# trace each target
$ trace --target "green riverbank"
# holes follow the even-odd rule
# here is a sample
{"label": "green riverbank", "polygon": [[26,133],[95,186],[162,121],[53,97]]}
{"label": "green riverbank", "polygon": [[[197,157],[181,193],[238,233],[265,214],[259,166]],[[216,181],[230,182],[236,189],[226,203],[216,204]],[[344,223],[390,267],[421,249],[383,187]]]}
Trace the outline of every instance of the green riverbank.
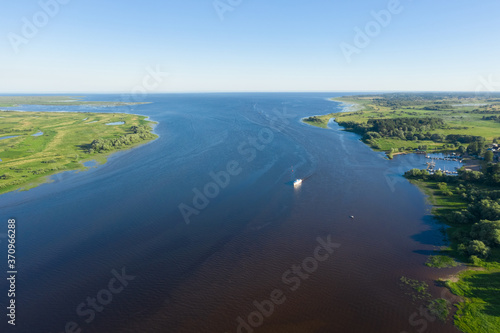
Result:
{"label": "green riverbank", "polygon": [[[455,325],[463,332],[480,332],[491,333],[500,331],[500,220],[500,205],[490,198],[500,191],[500,186],[495,186],[473,183],[466,180],[451,179],[452,176],[447,176],[449,183],[423,178],[410,180],[413,184],[417,185],[428,197],[433,206],[433,214],[442,223],[447,225],[447,233],[450,244],[448,248],[431,257],[427,265],[431,267],[452,267],[461,261],[466,268],[459,274],[442,279],[438,281],[450,289],[452,293],[460,297],[464,301],[454,304],[457,309],[454,320]],[[489,217],[492,221],[484,219]]]}
{"label": "green riverbank", "polygon": [[332,118],[346,130],[358,133],[363,141],[373,149],[379,151],[384,151],[388,154],[400,152],[412,152],[416,150],[434,152],[456,151],[473,155],[484,156],[487,147],[500,138],[500,96],[482,97],[467,93],[402,93],[394,94],[348,96],[331,99],[343,103],[355,109],[341,112],[304,118],[302,122],[326,129],[328,121]]}
{"label": "green riverbank", "polygon": [[[412,170],[406,173],[407,178],[424,192],[434,207],[432,212],[439,222],[446,225],[449,242],[449,247],[429,257],[426,265],[434,268],[454,267],[461,263],[466,267],[460,274],[437,281],[463,300],[454,305],[457,309],[454,319],[455,324],[462,332],[500,332],[500,164],[488,162],[492,144],[500,139],[500,99],[496,96],[483,97],[467,93],[433,93],[411,94],[396,94],[349,96],[332,100],[358,106],[355,111],[334,113],[302,119],[305,123],[325,129],[331,117],[347,130],[360,134],[363,142],[376,150],[385,151],[390,155],[418,150],[427,152],[454,151],[485,159],[482,171],[461,171],[458,176],[447,176],[438,172],[431,176],[424,170]],[[445,305],[436,300],[427,306],[441,308],[435,313],[445,312]],[[403,277],[405,283],[420,290],[420,282]]]}
{"label": "green riverbank", "polygon": [[101,164],[106,162],[107,156],[116,151],[128,149],[155,139],[158,136],[152,133],[152,127],[155,123],[147,120],[145,116],[129,114],[113,113],[53,112],[32,112],[0,111],[0,194],[20,189],[29,189],[47,181],[49,176],[60,172],[72,170],[85,170],[84,162],[94,160]]}

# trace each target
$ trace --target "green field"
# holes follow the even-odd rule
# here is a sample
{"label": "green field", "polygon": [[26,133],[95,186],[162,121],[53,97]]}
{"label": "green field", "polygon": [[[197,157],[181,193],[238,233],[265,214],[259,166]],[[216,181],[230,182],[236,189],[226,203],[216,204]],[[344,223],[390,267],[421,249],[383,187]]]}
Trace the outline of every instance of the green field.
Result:
{"label": "green field", "polygon": [[[154,139],[157,136],[150,133],[153,122],[147,121],[145,116],[113,113],[77,113],[0,111],[0,194],[22,188],[27,189],[46,181],[47,176],[60,172],[70,170],[81,170],[85,169],[82,163],[91,160],[95,160],[100,163],[104,163],[108,154],[114,151],[131,147]],[[116,139],[121,137],[134,137],[134,142],[126,146],[113,146],[99,152],[90,150],[93,141],[99,139]],[[133,126],[146,126],[148,133],[141,138],[134,136]],[[124,125],[106,125],[106,123],[124,122]],[[40,132],[44,134],[37,136],[33,135]],[[3,139],[11,136],[15,137]]]}

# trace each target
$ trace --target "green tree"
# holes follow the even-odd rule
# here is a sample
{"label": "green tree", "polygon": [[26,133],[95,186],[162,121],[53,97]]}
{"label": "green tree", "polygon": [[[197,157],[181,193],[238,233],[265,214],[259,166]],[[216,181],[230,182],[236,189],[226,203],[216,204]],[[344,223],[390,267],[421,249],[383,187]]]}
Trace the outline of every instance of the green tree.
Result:
{"label": "green tree", "polygon": [[462,210],[462,211],[452,211],[448,218],[451,223],[464,224],[471,223],[474,218],[475,217],[466,210]]}
{"label": "green tree", "polygon": [[478,152],[478,142],[472,142],[468,145],[467,149],[467,153],[471,155],[476,155]]}
{"label": "green tree", "polygon": [[487,162],[491,162],[493,161],[493,157],[494,155],[492,151],[490,150],[488,150],[484,155],[484,160]]}
{"label": "green tree", "polygon": [[500,245],[500,221],[493,221],[483,220],[477,223],[472,226],[470,235],[474,238],[480,240],[485,243],[491,246],[496,246]]}
{"label": "green tree", "polygon": [[414,168],[404,173],[405,177],[410,178],[424,178],[427,176],[429,176],[429,172],[428,171],[424,169],[420,170],[421,169]]}
{"label": "green tree", "polygon": [[480,219],[488,220],[491,221],[495,221],[500,219],[500,204],[492,200],[488,199],[483,199],[478,202],[474,204],[469,207],[469,211]]}
{"label": "green tree", "polygon": [[467,247],[467,251],[469,255],[475,255],[479,257],[484,258],[488,257],[488,256],[490,252],[490,248],[487,246],[481,241],[477,240],[472,240],[474,241],[470,241]]}

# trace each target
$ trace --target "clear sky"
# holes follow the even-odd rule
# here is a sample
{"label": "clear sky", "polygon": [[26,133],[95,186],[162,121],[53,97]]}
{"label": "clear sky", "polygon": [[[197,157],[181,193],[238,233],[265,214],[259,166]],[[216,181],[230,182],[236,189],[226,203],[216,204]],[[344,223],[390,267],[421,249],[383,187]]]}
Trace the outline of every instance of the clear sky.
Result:
{"label": "clear sky", "polygon": [[[152,92],[247,91],[435,91],[475,91],[486,80],[500,81],[499,55],[500,1],[496,0],[390,0],[347,0],[218,0],[219,12],[215,9],[213,0],[149,0],[145,1],[49,0],[24,0],[20,1],[2,1],[0,27],[0,93],[32,92],[128,92],[141,87]],[[148,76],[148,69],[170,73],[157,75],[157,81]],[[391,16],[381,15],[379,24],[371,13],[380,11]],[[370,34],[364,39],[359,32],[367,29]]]}

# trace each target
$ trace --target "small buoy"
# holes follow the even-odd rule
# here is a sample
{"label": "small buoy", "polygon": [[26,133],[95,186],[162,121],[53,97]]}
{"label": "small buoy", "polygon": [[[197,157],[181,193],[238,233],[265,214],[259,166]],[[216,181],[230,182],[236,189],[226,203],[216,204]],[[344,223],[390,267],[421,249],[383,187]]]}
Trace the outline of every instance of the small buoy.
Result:
{"label": "small buoy", "polygon": [[351,215],[350,218],[353,219],[354,219],[354,216]]}

